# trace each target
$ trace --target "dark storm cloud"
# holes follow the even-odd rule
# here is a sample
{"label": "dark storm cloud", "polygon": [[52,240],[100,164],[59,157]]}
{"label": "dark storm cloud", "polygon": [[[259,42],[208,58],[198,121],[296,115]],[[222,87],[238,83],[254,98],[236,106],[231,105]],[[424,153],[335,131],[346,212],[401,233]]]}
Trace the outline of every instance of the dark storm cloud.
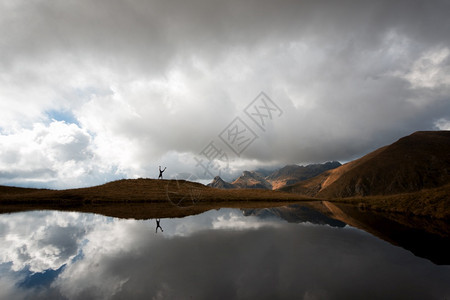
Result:
{"label": "dark storm cloud", "polygon": [[3,16],[3,34],[5,41],[2,46],[3,62],[13,62],[18,58],[32,58],[42,56],[51,59],[53,55],[66,52],[88,57],[92,55],[108,60],[126,63],[125,68],[143,66],[152,67],[148,71],[164,66],[171,58],[194,51],[213,58],[212,62],[230,47],[238,45],[252,48],[261,43],[284,42],[308,36],[336,46],[335,51],[340,52],[341,59],[352,59],[352,51],[348,52],[341,50],[360,50],[378,47],[386,31],[397,31],[418,42],[419,48],[439,44],[448,45],[450,24],[446,14],[450,8],[448,1],[276,1],[210,1],[199,0],[190,2],[178,1],[98,1],[94,2],[74,1],[44,1],[3,3],[5,10],[12,13]]}

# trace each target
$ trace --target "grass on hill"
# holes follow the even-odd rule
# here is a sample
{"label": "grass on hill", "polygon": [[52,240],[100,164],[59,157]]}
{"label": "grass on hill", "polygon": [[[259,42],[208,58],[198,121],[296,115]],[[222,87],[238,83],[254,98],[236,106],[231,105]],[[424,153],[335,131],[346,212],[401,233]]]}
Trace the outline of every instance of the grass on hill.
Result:
{"label": "grass on hill", "polygon": [[424,216],[450,220],[450,184],[441,187],[430,189],[425,189],[417,192],[392,195],[378,196],[356,197],[331,199],[331,201],[338,203],[346,203],[358,206],[361,209],[407,214],[419,216]]}
{"label": "grass on hill", "polygon": [[278,201],[301,200],[310,200],[310,198],[299,195],[277,191],[268,191],[252,189],[230,190],[225,190],[208,187],[198,183],[181,180],[128,179],[110,182],[102,185],[86,188],[62,190],[34,189],[30,189],[7,187],[0,187],[0,204],[35,203],[46,203],[71,204],[84,203],[88,204],[97,203],[149,203],[172,202],[180,206],[189,205],[193,202],[255,201]]}

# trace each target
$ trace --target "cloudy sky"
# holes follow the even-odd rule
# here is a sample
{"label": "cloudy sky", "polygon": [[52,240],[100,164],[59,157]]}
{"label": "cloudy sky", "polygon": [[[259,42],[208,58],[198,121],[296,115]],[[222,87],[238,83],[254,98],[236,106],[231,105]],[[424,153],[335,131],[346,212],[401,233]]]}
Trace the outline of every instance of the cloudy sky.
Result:
{"label": "cloudy sky", "polygon": [[[216,0],[172,1],[155,0],[105,1],[0,0],[0,184],[60,188],[89,186],[120,178],[158,177],[158,165],[167,166],[165,177],[169,178],[192,172],[204,181],[219,173],[229,180],[245,169],[270,168],[287,164],[318,163],[331,160],[348,161],[418,130],[450,129],[450,3],[446,1],[316,1]],[[218,160],[208,165],[212,157]]]}

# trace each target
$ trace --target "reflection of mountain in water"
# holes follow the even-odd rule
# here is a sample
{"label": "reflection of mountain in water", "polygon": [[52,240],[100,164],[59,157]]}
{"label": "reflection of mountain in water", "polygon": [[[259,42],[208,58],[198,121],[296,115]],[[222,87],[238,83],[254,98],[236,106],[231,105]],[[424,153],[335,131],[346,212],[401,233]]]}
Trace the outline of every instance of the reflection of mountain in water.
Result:
{"label": "reflection of mountain in water", "polygon": [[450,265],[450,245],[449,241],[450,233],[449,224],[443,221],[417,217],[402,218],[401,214],[394,215],[380,214],[367,211],[362,211],[353,206],[347,205],[338,205],[325,201],[312,204],[315,208],[331,217],[342,221],[351,226],[361,229],[394,245],[399,246],[407,250],[411,251],[414,255],[428,259],[434,263],[440,265]]}
{"label": "reflection of mountain in water", "polygon": [[274,208],[248,209],[243,210],[244,216],[256,216],[262,218],[266,218],[275,217],[283,219],[290,223],[300,223],[309,222],[315,224],[325,225],[329,225],[335,227],[343,227],[347,224],[340,221],[329,217],[322,213],[318,211],[308,207],[300,205],[295,204],[290,206]]}
{"label": "reflection of mountain in water", "polygon": [[298,223],[309,222],[315,224],[327,224],[336,227],[343,227],[347,224],[365,231],[383,240],[412,252],[414,255],[425,258],[439,265],[450,265],[450,258],[448,255],[450,248],[449,238],[450,234],[449,224],[435,220],[423,218],[401,218],[403,215],[397,215],[391,216],[384,214],[376,214],[372,212],[362,211],[355,207],[347,205],[337,205],[326,201],[321,202],[314,202],[277,208],[247,209],[243,210],[245,216],[255,216],[261,218],[269,218],[274,217],[286,220],[291,223]]}

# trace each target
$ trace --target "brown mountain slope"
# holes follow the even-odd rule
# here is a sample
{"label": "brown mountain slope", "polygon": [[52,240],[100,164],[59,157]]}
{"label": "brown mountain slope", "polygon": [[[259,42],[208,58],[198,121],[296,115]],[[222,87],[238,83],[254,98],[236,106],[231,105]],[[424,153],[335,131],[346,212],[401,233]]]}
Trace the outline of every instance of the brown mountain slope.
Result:
{"label": "brown mountain slope", "polygon": [[265,178],[272,186],[273,189],[278,189],[285,186],[289,185],[294,184],[300,181],[303,181],[316,176],[320,174],[325,171],[339,167],[341,164],[336,161],[331,162],[327,162],[322,164],[312,164],[305,166],[292,165],[288,165],[280,169],[275,171]]}
{"label": "brown mountain slope", "polygon": [[207,184],[207,186],[215,188],[224,189],[231,189],[235,188],[234,185],[223,180],[220,176],[216,176],[211,183]]}
{"label": "brown mountain slope", "polygon": [[358,196],[379,195],[388,195],[418,191],[427,188],[439,187],[450,182],[450,131],[429,131],[425,132],[417,132],[405,137],[390,145],[381,148],[359,159],[346,164],[338,168],[325,172],[318,176],[291,186],[286,187],[280,190],[293,192],[311,196],[338,198]]}
{"label": "brown mountain slope", "polygon": [[272,185],[265,179],[263,175],[257,172],[244,171],[241,176],[236,179],[236,180],[232,182],[232,186],[236,188],[245,189],[267,189],[271,190],[272,189]]}

